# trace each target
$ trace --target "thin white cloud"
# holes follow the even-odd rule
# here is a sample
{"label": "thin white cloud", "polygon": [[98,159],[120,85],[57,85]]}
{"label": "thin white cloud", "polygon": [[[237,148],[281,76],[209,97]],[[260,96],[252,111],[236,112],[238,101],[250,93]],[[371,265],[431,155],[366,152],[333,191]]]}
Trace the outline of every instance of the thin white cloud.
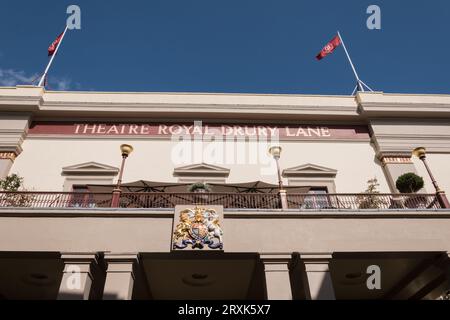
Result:
{"label": "thin white cloud", "polygon": [[[27,75],[25,71],[20,70],[8,69],[4,69],[0,68],[0,86],[9,86],[37,84],[39,80],[39,74]],[[69,90],[73,88],[80,89],[81,85],[78,83],[73,84],[71,79],[64,77],[58,77],[48,76],[48,82],[46,88],[50,90],[57,90],[64,91]]]}
{"label": "thin white cloud", "polygon": [[48,86],[51,90],[52,86],[55,86],[55,90],[59,90],[64,91],[69,90],[71,87],[71,80],[66,78],[56,79],[55,79],[51,77],[49,82]]}
{"label": "thin white cloud", "polygon": [[3,86],[15,86],[19,84],[31,84],[31,82],[39,75],[35,74],[30,76],[26,75],[24,71],[19,71],[11,69],[1,69],[0,67],[0,85]]}

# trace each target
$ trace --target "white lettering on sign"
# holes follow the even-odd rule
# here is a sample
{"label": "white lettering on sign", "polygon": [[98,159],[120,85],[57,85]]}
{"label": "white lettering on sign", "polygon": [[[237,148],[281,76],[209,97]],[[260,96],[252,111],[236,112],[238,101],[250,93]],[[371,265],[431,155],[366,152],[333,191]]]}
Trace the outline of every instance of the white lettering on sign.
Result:
{"label": "white lettering on sign", "polygon": [[121,135],[132,136],[169,137],[175,135],[191,136],[193,137],[218,136],[247,139],[254,138],[258,139],[267,138],[278,136],[285,139],[310,139],[327,138],[350,139],[369,139],[369,133],[367,127],[363,126],[354,126],[336,125],[332,126],[308,125],[287,125],[283,126],[265,125],[216,124],[202,124],[200,121],[193,124],[170,124],[134,123],[130,124],[106,123],[75,123],[37,122],[33,124],[29,131],[30,135],[59,135],[92,136],[117,136]]}

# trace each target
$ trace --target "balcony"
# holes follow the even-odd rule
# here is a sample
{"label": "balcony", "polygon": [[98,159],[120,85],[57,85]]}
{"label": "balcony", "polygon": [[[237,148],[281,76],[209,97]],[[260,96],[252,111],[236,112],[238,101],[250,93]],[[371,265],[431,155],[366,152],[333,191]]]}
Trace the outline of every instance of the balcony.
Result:
{"label": "balcony", "polygon": [[[322,194],[288,193],[286,196],[288,209],[301,211],[314,210],[324,211],[329,210],[349,210],[353,211],[376,210],[430,210],[443,209],[436,194]],[[274,193],[200,193],[149,192],[121,192],[118,207],[126,209],[146,208],[150,209],[173,208],[177,205],[221,205],[226,209],[270,210],[282,209],[280,194]],[[108,208],[112,207],[113,193],[77,192],[0,192],[0,207],[19,208]]]}

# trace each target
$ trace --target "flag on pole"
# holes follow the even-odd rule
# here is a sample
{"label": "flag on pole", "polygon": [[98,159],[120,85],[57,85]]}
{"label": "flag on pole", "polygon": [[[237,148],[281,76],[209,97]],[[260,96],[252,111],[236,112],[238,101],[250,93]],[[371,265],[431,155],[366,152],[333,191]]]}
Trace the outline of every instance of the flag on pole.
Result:
{"label": "flag on pole", "polygon": [[63,36],[64,32],[62,32],[52,43],[49,47],[48,50],[48,56],[52,56],[55,52],[57,47],[61,40]]}
{"label": "flag on pole", "polygon": [[48,72],[63,40],[66,33],[68,29],[67,25],[65,29],[65,30],[57,37],[49,47],[48,50],[48,55],[50,58],[46,68],[39,82],[38,86],[45,86],[44,82],[46,81]]}
{"label": "flag on pole", "polygon": [[338,46],[342,45],[346,55],[355,77],[357,83],[353,93],[359,91],[365,92],[364,86],[371,91],[374,91],[360,79],[357,73],[354,65],[347,50],[346,46],[342,37],[339,31],[338,31],[336,36],[329,42],[325,46],[321,51],[316,57],[317,61],[322,59],[333,52]]}
{"label": "flag on pole", "polygon": [[317,60],[321,60],[322,59],[333,52],[337,46],[338,47],[341,43],[341,40],[339,35],[336,35],[332,40],[325,45],[321,51],[316,57]]}

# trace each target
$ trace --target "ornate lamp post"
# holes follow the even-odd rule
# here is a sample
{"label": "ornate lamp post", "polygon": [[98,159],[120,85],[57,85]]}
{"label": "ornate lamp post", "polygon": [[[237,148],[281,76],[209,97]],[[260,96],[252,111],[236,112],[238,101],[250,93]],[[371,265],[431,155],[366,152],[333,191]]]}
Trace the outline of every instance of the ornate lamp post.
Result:
{"label": "ornate lamp post", "polygon": [[414,149],[412,153],[417,157],[423,162],[428,173],[432,181],[432,183],[436,191],[436,196],[442,208],[450,208],[450,204],[446,196],[444,191],[439,188],[438,184],[433,175],[426,161],[426,149],[423,147],[419,147]]}
{"label": "ornate lamp post", "polygon": [[269,149],[269,153],[272,155],[276,162],[277,168],[278,178],[279,190],[283,190],[283,186],[279,161],[282,149],[280,146],[273,146]]}
{"label": "ornate lamp post", "polygon": [[277,167],[278,181],[279,189],[279,193],[281,201],[282,209],[288,209],[286,190],[284,190],[279,162],[280,157],[282,149],[280,146],[273,146],[269,149],[269,153],[272,155],[276,162]]}
{"label": "ornate lamp post", "polygon": [[121,167],[119,172],[119,176],[116,187],[113,191],[112,201],[111,203],[111,207],[118,207],[120,199],[121,191],[120,187],[121,187],[122,180],[125,163],[126,160],[129,155],[133,150],[133,146],[126,144],[122,144],[120,147],[121,152],[122,156],[122,160]]}

